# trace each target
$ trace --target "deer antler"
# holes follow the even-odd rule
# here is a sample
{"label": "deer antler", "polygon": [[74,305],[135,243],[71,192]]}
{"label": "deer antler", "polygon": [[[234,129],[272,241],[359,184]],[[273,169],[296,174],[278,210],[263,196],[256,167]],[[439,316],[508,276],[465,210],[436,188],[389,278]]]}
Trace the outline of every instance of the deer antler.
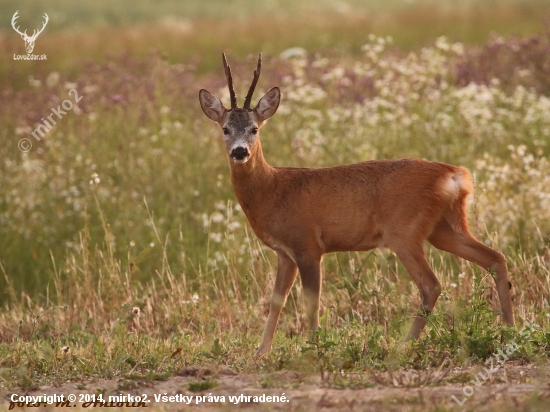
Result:
{"label": "deer antler", "polygon": [[254,74],[254,75],[252,83],[246,96],[243,108],[245,109],[249,109],[252,97],[253,94],[260,75],[261,66],[262,62],[262,55],[260,52],[259,54],[256,71],[255,69]]}
{"label": "deer antler", "polygon": [[13,28],[16,32],[22,36],[27,36],[26,31],[26,29],[24,33],[23,34],[20,30],[19,32],[19,26],[17,27],[15,26],[17,18],[19,17],[18,15],[18,11],[16,11],[12,18],[12,19],[11,23]]}
{"label": "deer antler", "polygon": [[225,53],[222,53],[223,58],[223,62],[226,76],[229,90],[230,94],[231,105],[231,109],[233,109],[237,108],[237,101],[235,92],[233,86],[231,70],[226,58]]}
{"label": "deer antler", "polygon": [[33,31],[33,35],[31,37],[33,40],[37,38],[40,33],[44,30],[49,20],[49,18],[47,14],[46,13],[44,14],[45,20],[41,29],[37,31],[38,30],[35,30]]}

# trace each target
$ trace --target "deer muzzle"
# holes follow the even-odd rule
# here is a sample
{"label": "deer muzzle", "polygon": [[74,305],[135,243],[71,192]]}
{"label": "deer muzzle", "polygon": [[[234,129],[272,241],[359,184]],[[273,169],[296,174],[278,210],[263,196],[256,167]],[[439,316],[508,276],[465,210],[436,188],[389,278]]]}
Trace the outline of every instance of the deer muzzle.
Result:
{"label": "deer muzzle", "polygon": [[232,149],[230,155],[232,159],[238,162],[243,162],[247,160],[250,155],[249,150],[245,147],[239,146]]}

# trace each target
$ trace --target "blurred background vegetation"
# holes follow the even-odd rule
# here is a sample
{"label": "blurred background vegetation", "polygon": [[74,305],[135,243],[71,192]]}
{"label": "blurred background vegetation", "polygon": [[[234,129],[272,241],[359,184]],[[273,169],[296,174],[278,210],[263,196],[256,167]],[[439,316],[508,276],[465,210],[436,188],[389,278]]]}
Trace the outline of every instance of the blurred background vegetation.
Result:
{"label": "blurred background vegetation", "polygon": [[201,74],[218,68],[218,55],[223,49],[238,59],[260,50],[268,54],[277,54],[288,48],[298,46],[311,51],[328,51],[341,57],[352,57],[358,54],[368,34],[392,37],[396,46],[403,50],[413,50],[431,43],[437,36],[445,35],[452,41],[459,41],[468,44],[483,44],[492,32],[503,36],[512,35],[522,36],[543,31],[550,8],[550,4],[543,0],[390,0],[386,1],[364,0],[303,0],[299,1],[283,0],[241,1],[205,0],[118,1],[114,3],[106,0],[92,1],[42,0],[39,7],[33,0],[6,0],[0,3],[2,50],[4,57],[21,51],[21,40],[10,27],[11,15],[19,9],[21,27],[40,28],[43,12],[49,13],[50,19],[46,31],[39,37],[37,52],[48,54],[48,61],[16,64],[11,59],[3,58],[0,62],[0,86],[22,86],[29,73],[39,74],[54,70],[60,70],[68,74],[76,74],[79,64],[85,59],[102,60],[113,54],[126,53],[136,57],[145,55],[152,50],[158,50],[169,62],[193,64]]}

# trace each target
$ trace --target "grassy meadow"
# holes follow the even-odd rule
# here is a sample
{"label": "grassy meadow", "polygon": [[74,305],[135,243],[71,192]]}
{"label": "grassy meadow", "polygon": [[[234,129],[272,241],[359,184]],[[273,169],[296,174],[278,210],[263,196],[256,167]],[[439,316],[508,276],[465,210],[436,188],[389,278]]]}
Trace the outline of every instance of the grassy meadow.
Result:
{"label": "grassy meadow", "polygon": [[[249,373],[292,369],[322,375],[325,386],[357,388],[369,385],[368,371],[439,368],[480,364],[508,342],[518,340],[527,325],[537,325],[511,358],[525,363],[546,364],[550,353],[550,61],[550,3],[535,0],[473,1],[390,1],[380,5],[365,1],[162,1],[157,6],[144,1],[46,1],[40,10],[33,2],[9,0],[0,4],[0,156],[0,388],[32,389],[42,384],[105,378],[165,379],[188,365],[224,364],[236,372]],[[293,288],[282,315],[271,355],[254,362],[250,360],[263,330],[276,268],[276,256],[255,238],[233,194],[220,130],[199,110],[198,89],[205,88],[229,102],[220,53],[228,53],[238,96],[245,96],[258,51],[264,52],[264,63],[255,98],[277,84],[282,90],[282,106],[261,132],[264,154],[270,164],[280,166],[322,167],[374,159],[417,157],[468,167],[476,181],[469,214],[471,230],[481,241],[506,254],[511,278],[517,328],[501,327],[498,300],[491,275],[471,264],[427,246],[426,254],[444,289],[424,335],[414,344],[401,343],[419,303],[419,293],[397,258],[386,250],[325,256],[321,327],[315,336],[307,336],[300,281]],[[34,54],[47,54],[47,61],[13,61],[12,54],[24,54],[23,40],[9,26],[14,11],[19,9],[21,27],[38,27],[45,11],[51,20],[36,42]],[[68,98],[73,105],[39,142],[30,134],[39,123]],[[25,153],[17,145],[27,138],[33,147]]]}

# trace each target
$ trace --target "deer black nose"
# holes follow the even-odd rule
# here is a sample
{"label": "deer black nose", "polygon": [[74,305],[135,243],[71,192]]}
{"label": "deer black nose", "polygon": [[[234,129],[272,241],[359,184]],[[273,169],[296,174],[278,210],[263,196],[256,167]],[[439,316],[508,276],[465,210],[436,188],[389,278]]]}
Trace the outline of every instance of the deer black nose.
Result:
{"label": "deer black nose", "polygon": [[241,146],[234,148],[231,152],[231,157],[236,160],[243,160],[249,156],[248,148],[244,147],[239,147]]}

